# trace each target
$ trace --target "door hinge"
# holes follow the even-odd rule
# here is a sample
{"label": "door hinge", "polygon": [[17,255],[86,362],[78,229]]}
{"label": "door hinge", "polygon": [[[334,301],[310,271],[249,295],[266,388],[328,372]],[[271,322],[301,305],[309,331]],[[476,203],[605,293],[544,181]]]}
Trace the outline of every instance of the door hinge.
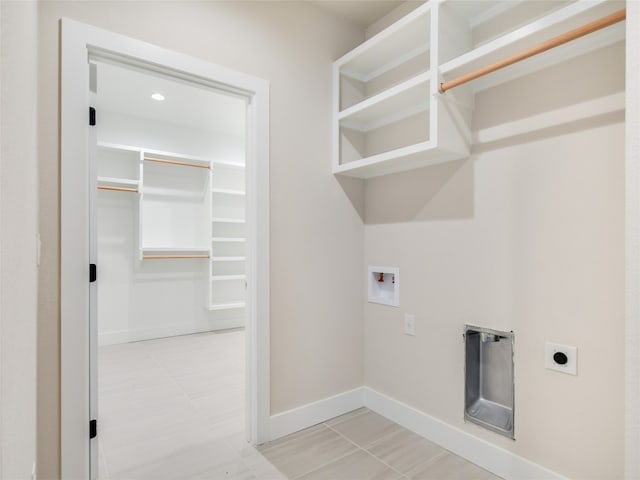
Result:
{"label": "door hinge", "polygon": [[89,107],[89,125],[91,126],[95,126],[96,124],[96,111],[94,107]]}
{"label": "door hinge", "polygon": [[96,437],[97,435],[97,421],[96,419],[92,419],[91,421],[90,419],[90,439],[92,439]]}
{"label": "door hinge", "polygon": [[90,283],[92,283],[96,281],[97,279],[97,265],[92,263],[90,265]]}

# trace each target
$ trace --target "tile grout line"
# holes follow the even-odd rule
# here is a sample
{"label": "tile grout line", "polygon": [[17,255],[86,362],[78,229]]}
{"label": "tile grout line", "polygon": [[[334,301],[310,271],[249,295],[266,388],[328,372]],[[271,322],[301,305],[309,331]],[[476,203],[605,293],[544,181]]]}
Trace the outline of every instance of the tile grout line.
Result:
{"label": "tile grout line", "polygon": [[[360,449],[377,460],[381,463],[389,468],[394,472],[399,474],[402,477],[406,476],[393,467],[379,458],[371,452],[366,449],[366,448],[359,445],[349,439],[340,432],[325,424],[328,428]],[[378,442],[379,441],[375,441],[368,445],[369,446]],[[385,436],[380,439],[385,438],[391,435],[391,434]],[[341,422],[335,425],[339,425]]]}

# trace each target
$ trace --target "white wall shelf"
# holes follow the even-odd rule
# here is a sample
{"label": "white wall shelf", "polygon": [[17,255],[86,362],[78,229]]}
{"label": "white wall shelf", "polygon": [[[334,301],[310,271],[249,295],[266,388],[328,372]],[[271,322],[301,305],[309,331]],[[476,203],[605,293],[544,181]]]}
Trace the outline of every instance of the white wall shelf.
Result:
{"label": "white wall shelf", "polygon": [[209,249],[206,247],[182,247],[178,248],[176,247],[143,247],[141,251],[143,255],[160,254],[170,255],[175,254],[175,255],[186,254],[209,254]]}
{"label": "white wall shelf", "polygon": [[229,281],[246,280],[246,275],[242,274],[243,275],[215,275],[211,277],[212,282],[213,281]]}
{"label": "white wall shelf", "polygon": [[429,85],[430,73],[426,72],[367,99],[340,112],[337,116],[341,126],[346,126],[361,131],[371,130],[402,119],[428,109]]}
{"label": "white wall shelf", "polygon": [[243,224],[247,221],[246,220],[241,218],[219,217],[212,217],[211,220],[214,223],[230,223]]}
{"label": "white wall shelf", "polygon": [[97,179],[98,185],[103,186],[108,186],[128,188],[137,188],[139,184],[139,181],[134,179],[120,178],[98,176]]}
{"label": "white wall shelf", "polygon": [[430,6],[420,7],[385,30],[376,35],[341,58],[343,74],[361,81],[368,81],[385,73],[396,67],[400,62],[404,62],[428,50],[430,45],[430,38],[428,34],[430,30]]}
{"label": "white wall shelf", "polygon": [[238,196],[242,196],[246,195],[246,192],[242,190],[227,189],[217,188],[212,188],[211,191],[213,194],[234,195]]}
{"label": "white wall shelf", "polygon": [[438,90],[440,83],[447,81],[518,52],[624,8],[624,0],[577,0],[538,2],[515,0],[434,0],[424,4],[333,63],[334,100],[333,141],[333,174],[367,178],[412,169],[467,157],[471,147],[471,124],[475,92],[508,81],[573,57],[623,40],[625,36],[624,22],[614,25],[441,94]]}
{"label": "white wall shelf", "polygon": [[246,242],[246,238],[242,237],[212,237],[212,242],[229,243],[244,243]]}
{"label": "white wall shelf", "polygon": [[210,311],[228,310],[233,309],[238,309],[243,308],[247,305],[246,304],[243,300],[243,302],[235,302],[215,304],[212,304],[207,307]]}

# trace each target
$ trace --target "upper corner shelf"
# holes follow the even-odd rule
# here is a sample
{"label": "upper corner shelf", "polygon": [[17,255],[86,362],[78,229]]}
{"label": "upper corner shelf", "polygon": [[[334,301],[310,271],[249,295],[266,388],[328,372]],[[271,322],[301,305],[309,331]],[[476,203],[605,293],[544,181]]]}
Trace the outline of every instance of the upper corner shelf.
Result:
{"label": "upper corner shelf", "polygon": [[335,62],[336,67],[340,68],[342,75],[365,82],[375,78],[406,61],[429,50],[430,42],[430,14],[431,5],[427,3],[418,8],[388,28],[373,37]]}
{"label": "upper corner shelf", "polygon": [[[469,156],[471,144],[471,124],[475,92],[533,72],[567,59],[624,40],[625,24],[620,21],[625,0],[550,0],[543,2],[520,0],[434,0],[424,4],[334,62],[333,173],[364,178],[412,169]],[[456,86],[455,96],[447,91]],[[522,53],[536,51],[526,57]]]}

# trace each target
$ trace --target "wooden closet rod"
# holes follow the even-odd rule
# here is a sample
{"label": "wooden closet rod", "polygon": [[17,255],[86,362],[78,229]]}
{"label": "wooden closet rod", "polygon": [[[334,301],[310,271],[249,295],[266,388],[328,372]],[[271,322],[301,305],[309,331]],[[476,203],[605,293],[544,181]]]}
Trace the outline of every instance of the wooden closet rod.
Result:
{"label": "wooden closet rod", "polygon": [[97,188],[100,190],[110,190],[114,191],[131,192],[137,193],[139,189],[135,188],[121,187],[102,185],[98,185]]}
{"label": "wooden closet rod", "polygon": [[171,164],[183,166],[193,167],[206,169],[210,169],[209,165],[200,164],[196,163],[182,161],[162,159],[153,157],[149,157],[145,156],[144,159],[146,161],[161,163]]}
{"label": "wooden closet rod", "polygon": [[209,258],[209,255],[186,254],[184,255],[144,255],[142,259],[204,259]]}
{"label": "wooden closet rod", "polygon": [[622,9],[609,15],[569,31],[519,53],[510,56],[447,82],[441,82],[439,89],[440,93],[444,93],[448,90],[523,60],[566,43],[624,20],[626,17],[626,9]]}

